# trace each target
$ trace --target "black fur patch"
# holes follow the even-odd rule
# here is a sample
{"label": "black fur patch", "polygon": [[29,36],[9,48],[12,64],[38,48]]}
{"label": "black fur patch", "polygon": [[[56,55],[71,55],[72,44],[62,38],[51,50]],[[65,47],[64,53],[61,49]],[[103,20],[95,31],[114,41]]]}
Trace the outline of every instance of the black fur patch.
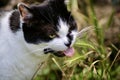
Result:
{"label": "black fur patch", "polygon": [[20,28],[20,15],[18,11],[16,9],[11,15],[9,19],[10,20],[9,25],[10,23],[10,29],[13,31],[11,32],[15,32],[19,30]]}
{"label": "black fur patch", "polygon": [[31,23],[32,25],[24,23],[23,25],[23,29],[25,40],[29,43],[37,44],[41,42],[47,42],[53,39],[49,37],[49,35],[56,34],[56,30],[54,29],[52,25],[48,24],[47,26],[47,24],[43,26],[44,25],[39,25],[39,23]]}

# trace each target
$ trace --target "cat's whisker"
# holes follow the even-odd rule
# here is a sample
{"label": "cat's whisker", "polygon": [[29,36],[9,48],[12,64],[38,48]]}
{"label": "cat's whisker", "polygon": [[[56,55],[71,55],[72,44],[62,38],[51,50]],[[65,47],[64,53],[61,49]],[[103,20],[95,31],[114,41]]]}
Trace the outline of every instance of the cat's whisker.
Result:
{"label": "cat's whisker", "polygon": [[79,32],[78,32],[77,36],[78,38],[82,38],[83,37],[83,33],[84,34],[91,30],[95,30],[91,27],[93,26],[89,26],[89,27],[84,28]]}
{"label": "cat's whisker", "polygon": [[44,49],[37,49],[30,52],[26,53],[25,54],[24,56],[30,55],[35,53],[39,51],[42,51]]}
{"label": "cat's whisker", "polygon": [[38,51],[42,51],[44,49],[38,49],[36,50],[32,50],[34,51],[30,52],[30,54],[34,53]]}

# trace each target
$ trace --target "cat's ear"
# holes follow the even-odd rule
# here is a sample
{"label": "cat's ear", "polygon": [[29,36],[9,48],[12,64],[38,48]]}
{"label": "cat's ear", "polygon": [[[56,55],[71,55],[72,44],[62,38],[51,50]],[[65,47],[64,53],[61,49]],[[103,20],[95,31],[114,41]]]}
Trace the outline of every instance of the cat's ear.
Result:
{"label": "cat's ear", "polygon": [[29,7],[23,3],[19,3],[18,5],[18,9],[23,20],[26,20],[32,17],[32,14]]}

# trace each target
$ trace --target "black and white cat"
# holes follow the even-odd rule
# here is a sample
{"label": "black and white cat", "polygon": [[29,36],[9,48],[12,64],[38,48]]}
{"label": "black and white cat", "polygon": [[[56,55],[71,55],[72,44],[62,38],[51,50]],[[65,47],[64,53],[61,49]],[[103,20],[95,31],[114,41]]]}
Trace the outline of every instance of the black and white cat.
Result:
{"label": "black and white cat", "polygon": [[0,16],[0,80],[31,80],[32,77],[36,71],[38,67],[38,65],[47,59],[49,55],[49,54],[46,53],[50,53],[60,57],[67,56],[71,56],[74,54],[74,50],[72,47],[72,46],[74,43],[78,33],[77,30],[76,23],[71,15],[72,14],[68,11],[67,10],[64,0],[47,0],[49,1],[45,1],[43,4],[34,6],[29,6],[29,7],[22,3],[18,4],[18,10],[16,10],[9,12],[5,13],[1,18]]}

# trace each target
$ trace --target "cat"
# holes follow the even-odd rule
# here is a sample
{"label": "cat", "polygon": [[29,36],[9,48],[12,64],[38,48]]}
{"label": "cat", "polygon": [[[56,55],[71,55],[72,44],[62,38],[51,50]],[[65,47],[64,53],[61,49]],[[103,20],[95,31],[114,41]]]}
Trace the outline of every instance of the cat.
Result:
{"label": "cat", "polygon": [[66,56],[70,57],[74,55],[74,49],[72,46],[74,43],[76,39],[78,32],[76,23],[73,17],[69,11],[68,12],[67,7],[65,3],[65,0],[47,0],[39,5],[35,5],[27,6],[27,5],[23,3],[19,3],[18,5],[18,9],[6,13],[0,17],[0,80],[31,80],[39,65],[40,64],[46,60],[47,60],[50,54],[54,54],[55,56],[62,57]]}

